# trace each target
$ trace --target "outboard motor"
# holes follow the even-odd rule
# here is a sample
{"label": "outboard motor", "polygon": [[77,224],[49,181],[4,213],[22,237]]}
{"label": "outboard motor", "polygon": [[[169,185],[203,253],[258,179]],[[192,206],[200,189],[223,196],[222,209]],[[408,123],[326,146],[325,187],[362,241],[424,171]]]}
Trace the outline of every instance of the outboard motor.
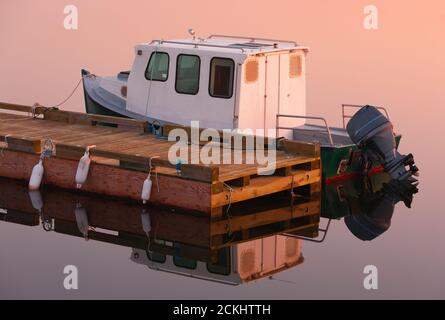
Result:
{"label": "outboard motor", "polygon": [[347,131],[352,141],[360,147],[366,156],[371,160],[380,162],[383,166],[385,170],[393,179],[402,180],[417,174],[418,169],[414,163],[413,154],[402,155],[397,151],[395,137],[392,124],[376,107],[367,105],[360,109],[351,119],[347,125]]}
{"label": "outboard motor", "polygon": [[368,199],[367,195],[361,200],[362,204],[361,213],[345,216],[344,221],[348,229],[359,239],[365,241],[370,241],[376,238],[385,232],[390,228],[395,205],[402,200],[406,206],[410,209],[414,194],[418,193],[417,182],[411,178],[403,181],[397,180],[393,180],[384,186],[382,190],[375,194],[370,195]]}

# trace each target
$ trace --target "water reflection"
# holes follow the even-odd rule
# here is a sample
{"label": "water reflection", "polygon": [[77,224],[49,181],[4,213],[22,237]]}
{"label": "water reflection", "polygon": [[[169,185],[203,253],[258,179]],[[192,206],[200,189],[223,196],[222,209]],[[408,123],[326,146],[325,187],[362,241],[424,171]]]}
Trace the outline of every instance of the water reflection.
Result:
{"label": "water reflection", "polygon": [[58,189],[46,188],[41,191],[28,192],[26,184],[15,180],[0,179],[0,221],[31,226],[42,226],[45,231],[123,246],[130,248],[132,261],[155,270],[234,285],[269,277],[288,269],[297,267],[304,262],[302,243],[306,240],[320,242],[325,241],[328,228],[320,228],[320,217],[329,222],[334,219],[341,219],[356,237],[363,240],[371,240],[388,230],[396,203],[403,201],[408,207],[411,203],[413,194],[417,192],[415,183],[390,181],[387,175],[381,174],[365,179],[357,179],[330,185],[324,187],[320,198],[307,199],[302,197],[287,206],[268,206],[261,212],[252,212],[247,209],[243,212],[236,212],[214,219],[195,213],[183,212],[162,208],[146,207],[134,202],[92,196]]}
{"label": "water reflection", "polygon": [[329,219],[342,218],[347,227],[355,237],[364,241],[370,241],[381,235],[389,229],[396,204],[401,201],[410,209],[413,199],[413,195],[418,192],[417,180],[413,179],[408,179],[401,181],[395,180],[391,180],[388,175],[383,173],[360,179],[354,179],[344,182],[325,186],[322,196],[322,216]]}

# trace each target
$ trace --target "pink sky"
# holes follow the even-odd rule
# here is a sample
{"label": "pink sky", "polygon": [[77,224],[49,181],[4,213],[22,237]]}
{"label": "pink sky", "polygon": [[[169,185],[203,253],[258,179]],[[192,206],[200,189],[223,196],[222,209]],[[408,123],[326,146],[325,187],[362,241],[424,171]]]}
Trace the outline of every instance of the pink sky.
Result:
{"label": "pink sky", "polygon": [[[374,104],[388,107],[396,128],[416,142],[423,136],[417,133],[422,129],[438,135],[445,113],[445,2],[441,0],[401,0],[283,1],[199,1],[148,1],[136,0],[125,3],[115,0],[48,0],[36,2],[31,0],[2,0],[0,4],[0,73],[0,101],[31,104],[37,101],[46,105],[54,105],[65,98],[79,79],[81,68],[86,68],[99,75],[111,75],[131,67],[133,56],[133,45],[159,38],[174,38],[187,37],[187,28],[194,27],[200,37],[213,33],[260,36],[295,40],[312,48],[308,60],[308,113],[325,116],[332,125],[341,124],[340,103]],[[379,29],[374,32],[363,29],[363,8],[369,4],[376,5],[379,10]],[[64,30],[64,5],[75,4],[79,10],[79,31]],[[82,91],[80,90],[63,108],[84,111]],[[418,149],[427,150],[425,144],[417,144]]]}

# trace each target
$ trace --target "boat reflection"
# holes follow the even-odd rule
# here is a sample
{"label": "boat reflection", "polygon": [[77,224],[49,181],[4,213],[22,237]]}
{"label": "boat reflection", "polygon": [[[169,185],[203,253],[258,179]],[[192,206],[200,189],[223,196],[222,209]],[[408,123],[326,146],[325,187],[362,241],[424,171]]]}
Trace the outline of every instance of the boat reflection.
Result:
{"label": "boat reflection", "polygon": [[401,181],[393,180],[385,173],[379,174],[360,179],[354,179],[339,183],[332,184],[325,186],[322,196],[322,217],[330,219],[338,219],[342,218],[348,229],[359,239],[365,241],[369,241],[378,237],[389,229],[396,204],[402,201],[409,209],[413,200],[413,195],[418,192],[418,182],[414,179],[408,179]]}
{"label": "boat reflection", "polygon": [[345,182],[324,186],[321,196],[310,198],[299,197],[293,203],[286,206],[269,204],[264,206],[261,212],[253,212],[247,208],[241,212],[233,211],[215,219],[195,213],[143,206],[134,202],[93,196],[59,189],[45,188],[41,191],[28,192],[27,185],[20,181],[0,179],[0,220],[30,226],[41,226],[47,231],[131,248],[131,261],[153,269],[206,280],[236,285],[264,278],[269,278],[278,273],[297,266],[304,262],[302,247],[303,240],[321,242],[325,240],[328,228],[320,229],[320,216],[327,220],[342,219],[352,233],[359,239],[371,240],[388,230],[396,203],[403,201],[410,207],[413,195],[417,190],[416,183],[390,181],[386,174],[380,174],[364,179],[356,179]]}

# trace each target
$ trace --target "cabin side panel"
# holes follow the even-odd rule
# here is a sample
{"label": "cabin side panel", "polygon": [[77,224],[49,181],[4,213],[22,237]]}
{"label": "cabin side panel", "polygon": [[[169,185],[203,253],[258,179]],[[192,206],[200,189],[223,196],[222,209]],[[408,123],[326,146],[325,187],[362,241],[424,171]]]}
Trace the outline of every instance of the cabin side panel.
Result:
{"label": "cabin side panel", "polygon": [[135,49],[135,58],[133,63],[132,70],[129,76],[128,81],[127,103],[126,108],[129,111],[140,114],[146,115],[145,107],[147,102],[147,98],[148,92],[146,85],[145,73],[146,65],[151,53],[145,50],[142,50],[141,46],[137,46]]}
{"label": "cabin side panel", "polygon": [[[280,70],[279,85],[280,89],[279,98],[279,113],[285,115],[295,115],[306,116],[306,55],[304,50],[295,50],[295,52],[280,55]],[[279,126],[284,127],[293,127],[305,124],[305,119],[284,118],[280,118],[279,122]],[[279,130],[279,136],[283,136],[288,138],[292,138],[292,130]]]}
{"label": "cabin side panel", "polygon": [[240,85],[239,102],[238,127],[243,130],[248,129],[256,130],[259,129],[264,129],[264,121],[265,101],[264,97],[265,93],[265,56],[252,56],[247,59],[243,65],[241,74]]}
{"label": "cabin side panel", "polygon": [[[275,136],[276,122],[277,114],[287,115],[306,116],[306,68],[305,57],[306,55],[304,50],[293,50],[290,52],[276,52],[249,57],[243,65],[240,82],[239,115],[239,129],[265,129],[267,134],[267,129],[273,129],[269,136]],[[289,118],[280,117],[279,122],[279,127],[295,127],[305,123],[305,119]],[[287,138],[292,138],[292,130],[279,130],[279,136],[283,136]]]}

